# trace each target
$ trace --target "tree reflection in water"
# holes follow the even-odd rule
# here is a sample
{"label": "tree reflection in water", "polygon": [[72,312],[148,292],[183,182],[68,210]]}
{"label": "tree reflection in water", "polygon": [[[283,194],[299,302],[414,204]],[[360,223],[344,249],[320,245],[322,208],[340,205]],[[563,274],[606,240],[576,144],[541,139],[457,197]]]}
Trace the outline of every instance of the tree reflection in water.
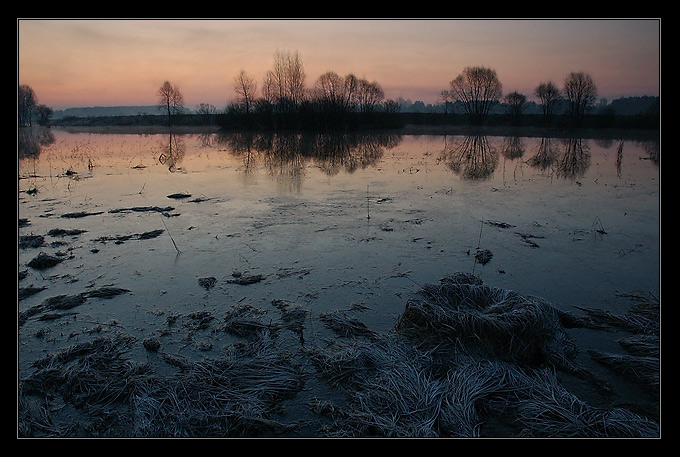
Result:
{"label": "tree reflection in water", "polygon": [[308,164],[313,163],[330,176],[335,175],[342,171],[350,173],[375,164],[382,158],[385,149],[397,146],[401,140],[401,135],[348,134],[300,133],[283,134],[279,133],[232,133],[219,135],[217,140],[218,144],[231,150],[234,155],[242,157],[244,165],[244,172],[248,173],[261,164],[272,174],[281,175],[298,176],[303,173]]}
{"label": "tree reflection in water", "polygon": [[[521,160],[525,152],[525,147],[520,137],[505,137],[499,149],[494,147],[485,135],[470,135],[464,137],[462,141],[446,146],[440,158],[453,172],[468,180],[482,180],[491,178],[499,163],[499,154],[509,159],[515,160]],[[557,177],[575,180],[584,175],[591,163],[591,156],[588,145],[580,138],[568,138],[561,140],[561,146],[554,138],[542,138],[535,154],[525,161],[528,165],[542,171],[549,171]]]}
{"label": "tree reflection in water", "polygon": [[459,174],[462,178],[472,180],[480,180],[490,178],[499,163],[499,154],[495,147],[492,146],[485,135],[471,135],[463,138],[462,143],[446,147],[441,155],[441,159],[454,173]]}
{"label": "tree reflection in water", "polygon": [[158,158],[159,163],[167,166],[169,171],[173,172],[178,170],[178,165],[184,157],[185,153],[185,145],[183,140],[172,132],[169,132],[167,142],[163,141],[160,146],[162,152],[161,153]]}
{"label": "tree reflection in water", "polygon": [[20,159],[33,158],[37,159],[41,152],[43,147],[48,146],[56,142],[53,134],[49,129],[42,127],[22,127],[18,129],[17,139],[18,157]]}
{"label": "tree reflection in water", "polygon": [[527,160],[528,165],[539,170],[544,171],[550,169],[557,160],[559,154],[556,145],[556,140],[553,138],[544,138],[541,139],[537,149],[536,154]]}
{"label": "tree reflection in water", "polygon": [[572,179],[574,180],[583,176],[589,167],[591,162],[591,155],[588,146],[584,144],[583,140],[579,138],[569,138],[564,140],[564,152],[557,169],[557,176]]}
{"label": "tree reflection in water", "polygon": [[517,136],[512,136],[510,137],[505,137],[503,141],[501,153],[505,158],[510,159],[519,159],[523,156],[525,152],[525,148],[524,143],[521,137]]}

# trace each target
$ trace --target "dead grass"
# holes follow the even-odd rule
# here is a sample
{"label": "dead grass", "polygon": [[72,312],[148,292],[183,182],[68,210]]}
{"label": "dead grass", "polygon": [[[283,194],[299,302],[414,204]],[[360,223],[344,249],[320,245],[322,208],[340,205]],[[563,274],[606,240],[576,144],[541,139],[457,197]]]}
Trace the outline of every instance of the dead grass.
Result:
{"label": "dead grass", "polygon": [[594,323],[606,329],[621,329],[632,334],[617,341],[627,353],[621,354],[592,350],[588,352],[593,359],[613,371],[639,384],[654,393],[660,393],[660,301],[655,297],[646,297],[638,295],[632,295],[633,304],[628,312],[624,314],[614,314],[591,308],[581,308]]}
{"label": "dead grass", "polygon": [[504,360],[531,366],[542,366],[548,364],[564,367],[570,366],[576,348],[563,329],[562,322],[566,319],[561,312],[541,299],[525,296],[510,290],[498,289],[483,285],[472,275],[458,274],[442,279],[439,285],[424,286],[419,297],[408,301],[405,310],[399,318],[395,328],[399,333],[424,345]]}
{"label": "dead grass", "polygon": [[225,437],[256,436],[283,432],[291,427],[278,422],[271,417],[277,410],[279,402],[292,396],[302,388],[302,379],[293,364],[274,349],[272,339],[264,331],[260,337],[251,343],[229,347],[222,357],[198,361],[182,360],[177,373],[167,378],[154,378],[142,383],[136,388],[132,399],[133,419],[133,436],[148,437]]}
{"label": "dead grass", "polygon": [[[566,335],[565,326],[605,327],[612,325],[650,329],[654,314],[641,307],[634,319],[607,316],[593,311],[584,319],[559,311],[544,300],[486,286],[475,276],[457,273],[425,287],[408,302],[393,331],[377,333],[345,311],[320,313],[316,317],[302,305],[277,299],[271,302],[276,314],[244,303],[230,307],[221,320],[205,309],[167,318],[172,331],[138,341],[122,331],[103,336],[82,335],[91,339],[42,357],[33,364],[34,371],[19,382],[18,432],[21,437],[249,437],[296,436],[302,427],[316,427],[316,437],[483,437],[502,429],[502,436],[533,437],[659,437],[659,422],[625,409],[593,407],[559,384],[558,371],[588,376],[573,360],[575,347]],[[211,356],[184,355],[171,351],[166,336],[188,341],[200,332],[205,335],[229,334],[238,341],[206,353]],[[103,288],[72,296],[52,297],[33,313],[75,308],[89,298],[113,298],[123,289]],[[624,343],[637,349],[636,361],[653,360],[653,340],[642,330]],[[308,384],[323,382],[333,395],[323,399],[300,394]],[[141,363],[130,354],[136,349],[144,351],[148,358]],[[316,318],[335,337],[327,337],[315,323]],[[299,337],[299,345],[284,337],[288,331]],[[286,405],[295,405],[296,415],[287,417]],[[638,368],[629,358],[623,361],[628,369]],[[637,370],[653,370],[653,363]]]}

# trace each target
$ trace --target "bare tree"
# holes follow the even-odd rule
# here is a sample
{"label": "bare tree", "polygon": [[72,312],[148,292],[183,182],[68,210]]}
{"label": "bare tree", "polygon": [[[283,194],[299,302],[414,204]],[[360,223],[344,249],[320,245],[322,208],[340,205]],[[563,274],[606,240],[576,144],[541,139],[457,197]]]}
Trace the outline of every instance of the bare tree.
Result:
{"label": "bare tree", "polygon": [[518,123],[524,111],[526,104],[527,97],[524,95],[516,91],[508,94],[504,97],[508,112],[513,122]]}
{"label": "bare tree", "polygon": [[448,114],[449,107],[455,100],[453,99],[454,97],[449,90],[443,90],[440,92],[440,96],[439,98],[444,102],[445,114]]}
{"label": "bare tree", "polygon": [[571,115],[576,121],[580,121],[588,110],[591,108],[597,99],[597,89],[592,79],[589,75],[582,72],[572,72],[566,77],[563,91],[566,99],[569,105],[569,111]]}
{"label": "bare tree", "polygon": [[253,77],[249,76],[244,70],[241,70],[234,80],[234,90],[238,96],[240,104],[246,113],[250,113],[250,112],[255,100],[257,88],[257,84]]}
{"label": "bare tree", "polygon": [[376,82],[369,82],[363,78],[358,81],[358,88],[357,95],[358,93],[359,110],[363,112],[369,112],[374,111],[376,107],[384,100],[384,92],[380,85]]}
{"label": "bare tree", "polygon": [[48,105],[40,104],[35,106],[35,112],[36,112],[39,125],[43,125],[44,126],[49,124],[54,111]]}
{"label": "bare tree", "polygon": [[344,109],[348,105],[348,100],[346,90],[345,80],[334,72],[330,71],[321,75],[317,80],[315,84],[315,96],[326,108],[335,111]]}
{"label": "bare tree", "polygon": [[33,112],[37,104],[37,98],[32,88],[27,85],[20,85],[18,88],[18,121],[20,126],[28,126],[32,125]]}
{"label": "bare tree", "polygon": [[468,67],[450,83],[452,94],[463,103],[464,109],[474,124],[481,124],[493,105],[497,103],[502,94],[502,86],[494,70],[482,67]]}
{"label": "bare tree", "polygon": [[555,84],[551,82],[541,83],[535,89],[534,93],[540,100],[544,116],[549,117],[554,114],[555,108],[560,99],[560,90]]}
{"label": "bare tree", "polygon": [[276,102],[277,98],[277,91],[275,79],[274,75],[272,71],[268,71],[265,75],[261,92],[262,94],[262,99],[268,104],[272,105]]}
{"label": "bare tree", "polygon": [[171,126],[174,116],[180,113],[183,107],[183,97],[177,86],[172,86],[169,81],[165,81],[158,91],[157,94],[159,98],[159,109],[167,111],[168,123]]}
{"label": "bare tree", "polygon": [[217,112],[217,108],[213,105],[208,103],[200,103],[196,108],[197,114],[203,119],[203,123],[208,124],[212,123],[213,119]]}
{"label": "bare tree", "polygon": [[267,76],[267,84],[272,86],[268,88],[275,97],[276,101],[282,109],[287,110],[297,107],[303,101],[305,92],[305,73],[303,67],[302,61],[297,53],[293,54],[288,53],[276,52],[274,62],[274,69]]}
{"label": "bare tree", "polygon": [[353,74],[348,74],[344,79],[345,90],[345,94],[347,101],[347,106],[349,110],[355,110],[358,103],[357,98],[359,87],[359,79]]}
{"label": "bare tree", "polygon": [[389,99],[391,100],[386,100],[383,105],[384,107],[384,111],[387,113],[397,113],[400,111],[400,107],[399,103],[395,100]]}

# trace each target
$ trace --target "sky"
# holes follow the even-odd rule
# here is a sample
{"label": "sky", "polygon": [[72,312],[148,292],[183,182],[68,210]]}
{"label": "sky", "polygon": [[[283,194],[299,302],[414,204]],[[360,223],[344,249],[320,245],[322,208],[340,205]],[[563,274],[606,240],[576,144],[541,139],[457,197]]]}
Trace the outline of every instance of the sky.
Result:
{"label": "sky", "polygon": [[166,80],[182,92],[185,107],[193,109],[200,103],[209,103],[221,110],[236,98],[233,86],[235,76],[243,70],[257,82],[259,92],[265,73],[272,69],[276,52],[297,53],[302,60],[308,89],[324,73],[332,71],[343,77],[349,74],[380,84],[387,98],[437,103],[441,92],[467,67],[481,66],[495,70],[506,94],[517,91],[534,101],[533,91],[541,83],[551,81],[560,88],[571,71],[589,73],[598,88],[598,98],[614,99],[627,96],[660,95],[660,19],[590,19],[460,20],[456,19],[302,20],[280,19],[252,20],[239,19],[209,20],[149,20],[29,19],[17,18],[17,77],[19,85],[30,85],[40,103],[55,109],[90,106],[153,105],[158,103],[157,91]]}

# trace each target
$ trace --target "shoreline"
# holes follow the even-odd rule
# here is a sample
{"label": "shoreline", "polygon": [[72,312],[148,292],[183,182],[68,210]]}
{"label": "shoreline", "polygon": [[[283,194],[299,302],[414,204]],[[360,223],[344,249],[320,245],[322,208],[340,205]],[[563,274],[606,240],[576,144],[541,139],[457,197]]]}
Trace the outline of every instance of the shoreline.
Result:
{"label": "shoreline", "polygon": [[[494,125],[484,126],[456,125],[437,125],[407,124],[401,128],[356,130],[349,133],[383,133],[407,135],[476,135],[499,136],[534,137],[572,138],[595,139],[624,139],[653,141],[660,140],[660,129],[587,128],[574,129],[551,127]],[[169,127],[161,125],[115,125],[56,125],[49,127],[70,132],[79,132],[121,134],[155,134],[168,133]],[[226,130],[214,125],[178,125],[171,128],[173,134],[182,134],[237,133],[241,130]],[[287,131],[271,131],[271,133],[290,133]],[[339,131],[334,133],[342,134],[348,131]],[[309,131],[311,135],[317,132]]]}

